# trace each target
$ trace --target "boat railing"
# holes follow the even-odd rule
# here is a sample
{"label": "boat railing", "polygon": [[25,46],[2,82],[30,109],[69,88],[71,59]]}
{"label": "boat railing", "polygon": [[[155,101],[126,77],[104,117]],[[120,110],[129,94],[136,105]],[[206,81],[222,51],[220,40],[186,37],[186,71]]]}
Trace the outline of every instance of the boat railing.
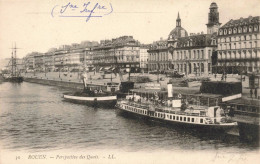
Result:
{"label": "boat railing", "polygon": [[[206,115],[205,113],[197,112],[196,113],[192,111],[188,112],[182,111],[181,112],[179,108],[177,108],[167,107],[159,105],[156,105],[152,103],[142,103],[130,100],[121,99],[123,100],[118,100],[124,103],[125,104],[138,108],[140,108],[154,111],[159,112],[174,114],[188,116],[195,116],[206,117]],[[151,104],[152,105],[155,107],[152,109],[150,109]],[[197,110],[196,108],[195,110]]]}

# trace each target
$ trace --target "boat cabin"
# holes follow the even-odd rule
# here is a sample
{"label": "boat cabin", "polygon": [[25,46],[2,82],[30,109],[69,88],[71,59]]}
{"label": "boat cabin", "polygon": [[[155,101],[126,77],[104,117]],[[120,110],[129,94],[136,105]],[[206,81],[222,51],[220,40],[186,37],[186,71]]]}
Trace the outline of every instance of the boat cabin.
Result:
{"label": "boat cabin", "polygon": [[119,90],[120,88],[120,87],[119,83],[111,82],[106,82],[108,83],[100,84],[87,84],[87,88],[89,88],[91,90],[97,90],[101,92],[114,92]]}

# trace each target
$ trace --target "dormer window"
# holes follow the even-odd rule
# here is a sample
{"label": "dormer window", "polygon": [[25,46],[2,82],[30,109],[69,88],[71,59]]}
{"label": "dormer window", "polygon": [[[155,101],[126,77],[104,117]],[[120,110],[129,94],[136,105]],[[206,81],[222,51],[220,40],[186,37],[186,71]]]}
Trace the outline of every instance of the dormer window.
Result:
{"label": "dormer window", "polygon": [[222,35],[223,34],[223,30],[221,28],[219,31],[219,35]]}
{"label": "dormer window", "polygon": [[224,32],[225,36],[227,33],[227,29],[225,29]]}
{"label": "dormer window", "polygon": [[238,33],[241,33],[242,31],[242,27],[239,27],[238,29]]}
{"label": "dormer window", "polygon": [[256,24],[254,27],[254,31],[257,31],[258,30],[258,26]]}
{"label": "dormer window", "polygon": [[232,30],[233,29],[229,28],[229,32],[227,33],[232,34]]}
{"label": "dormer window", "polygon": [[246,33],[247,31],[247,26],[244,26],[243,28],[243,32]]}
{"label": "dormer window", "polygon": [[214,38],[212,41],[212,45],[216,45],[216,40]]}
{"label": "dormer window", "polygon": [[253,27],[251,26],[249,26],[249,32],[252,32]]}
{"label": "dormer window", "polygon": [[237,32],[237,28],[234,28],[233,31],[234,34],[238,33]]}

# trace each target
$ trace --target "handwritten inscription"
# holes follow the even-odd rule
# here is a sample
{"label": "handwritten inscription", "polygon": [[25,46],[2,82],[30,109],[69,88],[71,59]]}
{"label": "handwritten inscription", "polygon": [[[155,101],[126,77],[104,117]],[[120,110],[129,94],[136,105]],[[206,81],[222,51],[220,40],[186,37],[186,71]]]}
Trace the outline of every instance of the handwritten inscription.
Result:
{"label": "handwritten inscription", "polygon": [[108,4],[110,5],[99,4],[101,3],[94,3],[89,1],[82,4],[73,4],[70,2],[67,3],[62,5],[57,5],[52,8],[51,15],[53,17],[57,16],[60,17],[82,17],[86,18],[86,22],[87,22],[91,19],[90,18],[97,17],[101,18],[102,17],[110,14],[113,12],[113,8],[111,3]]}
{"label": "handwritten inscription", "polygon": [[247,159],[245,155],[243,154],[228,154],[220,153],[216,153],[213,159],[212,160],[213,162],[220,161],[225,161],[229,163],[232,162],[232,163],[235,162],[242,161],[246,161]]}

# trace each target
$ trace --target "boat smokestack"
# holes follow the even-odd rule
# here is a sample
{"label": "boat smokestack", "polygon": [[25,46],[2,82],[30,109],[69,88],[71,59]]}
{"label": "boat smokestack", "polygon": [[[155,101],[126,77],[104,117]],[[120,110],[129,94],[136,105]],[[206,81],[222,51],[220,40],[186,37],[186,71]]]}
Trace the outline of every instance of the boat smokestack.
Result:
{"label": "boat smokestack", "polygon": [[168,83],[170,84],[167,84],[168,92],[168,96],[169,98],[173,97],[173,93],[172,90],[173,92],[172,88],[172,84]]}

